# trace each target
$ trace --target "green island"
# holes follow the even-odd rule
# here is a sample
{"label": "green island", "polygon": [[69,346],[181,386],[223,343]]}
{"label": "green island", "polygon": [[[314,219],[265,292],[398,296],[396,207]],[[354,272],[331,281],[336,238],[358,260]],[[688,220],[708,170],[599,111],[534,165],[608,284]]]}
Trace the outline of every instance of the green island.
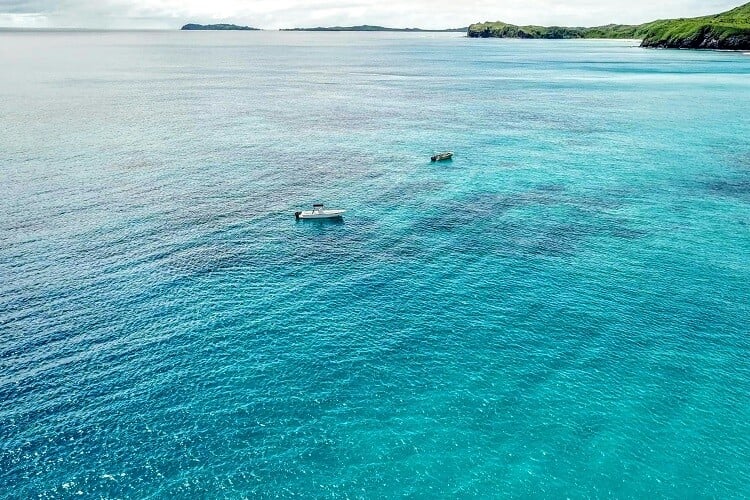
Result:
{"label": "green island", "polygon": [[467,32],[468,27],[447,29],[432,29],[410,28],[392,28],[374,25],[359,25],[357,26],[341,26],[325,27],[280,29],[280,31],[376,31],[399,32]]}
{"label": "green island", "polygon": [[596,27],[518,26],[501,22],[488,22],[469,25],[467,33],[468,37],[477,38],[570,39],[581,38],[618,39],[642,39],[641,47],[729,50],[750,50],[750,2],[726,12],[708,16],[655,21],[639,25],[620,25],[614,24]]}
{"label": "green island", "polygon": [[248,31],[257,31],[260,29],[247,26],[241,26],[233,24],[210,24],[206,25],[191,23],[189,23],[182,26],[180,30],[225,30]]}

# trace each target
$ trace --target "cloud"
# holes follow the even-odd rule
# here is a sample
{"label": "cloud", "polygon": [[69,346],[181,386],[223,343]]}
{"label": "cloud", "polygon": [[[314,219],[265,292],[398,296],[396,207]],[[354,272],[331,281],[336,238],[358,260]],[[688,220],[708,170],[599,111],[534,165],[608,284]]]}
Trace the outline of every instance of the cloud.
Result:
{"label": "cloud", "polygon": [[465,26],[475,21],[498,20],[519,24],[595,25],[611,23],[639,23],[659,18],[695,16],[723,11],[736,6],[738,0],[663,0],[657,3],[650,0],[570,0],[563,2],[556,0],[466,0],[459,2],[447,0],[211,0],[0,0],[0,25],[24,27],[32,26],[106,28],[176,28],[186,22],[233,22],[271,29],[285,27],[328,25],[377,24],[398,27],[440,28]]}

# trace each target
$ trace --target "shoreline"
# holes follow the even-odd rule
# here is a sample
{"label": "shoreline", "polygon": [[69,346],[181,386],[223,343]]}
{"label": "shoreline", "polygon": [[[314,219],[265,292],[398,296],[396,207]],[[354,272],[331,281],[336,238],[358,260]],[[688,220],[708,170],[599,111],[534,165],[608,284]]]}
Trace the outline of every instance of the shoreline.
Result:
{"label": "shoreline", "polygon": [[[517,41],[522,43],[530,41],[545,42],[616,42],[633,42],[642,43],[643,39],[635,38],[530,38],[508,37],[472,37],[463,32],[440,30],[322,30],[306,29],[271,29],[235,30],[187,30],[168,28],[72,28],[0,27],[0,34],[7,33],[67,33],[71,34],[78,33],[84,34],[105,33],[158,33],[191,32],[220,32],[265,33],[307,33],[330,34],[352,33],[369,35],[376,34],[402,34],[406,35],[437,34],[455,35],[455,38],[463,38],[481,40],[508,40]],[[750,51],[743,49],[700,48],[680,47],[642,46],[638,45],[632,47],[652,50],[716,52],[739,53],[750,57]]]}

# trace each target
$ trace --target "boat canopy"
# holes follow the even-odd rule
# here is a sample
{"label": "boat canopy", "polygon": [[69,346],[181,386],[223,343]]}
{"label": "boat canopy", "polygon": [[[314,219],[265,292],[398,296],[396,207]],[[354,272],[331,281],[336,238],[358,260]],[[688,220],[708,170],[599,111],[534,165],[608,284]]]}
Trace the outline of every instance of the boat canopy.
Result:
{"label": "boat canopy", "polygon": [[325,205],[323,204],[313,204],[313,207],[322,207]]}

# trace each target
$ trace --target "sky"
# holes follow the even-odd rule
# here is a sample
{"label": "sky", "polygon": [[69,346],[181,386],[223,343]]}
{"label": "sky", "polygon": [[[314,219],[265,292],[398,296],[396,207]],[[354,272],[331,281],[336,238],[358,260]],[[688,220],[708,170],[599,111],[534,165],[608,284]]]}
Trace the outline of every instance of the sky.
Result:
{"label": "sky", "polygon": [[446,28],[463,27],[475,22],[500,20],[515,24],[590,26],[612,23],[635,24],[662,18],[690,17],[721,12],[742,4],[742,0],[433,0],[0,0],[0,27],[139,29],[176,29],[187,22],[208,23],[227,22],[268,29],[341,25],[373,24],[394,27]]}

